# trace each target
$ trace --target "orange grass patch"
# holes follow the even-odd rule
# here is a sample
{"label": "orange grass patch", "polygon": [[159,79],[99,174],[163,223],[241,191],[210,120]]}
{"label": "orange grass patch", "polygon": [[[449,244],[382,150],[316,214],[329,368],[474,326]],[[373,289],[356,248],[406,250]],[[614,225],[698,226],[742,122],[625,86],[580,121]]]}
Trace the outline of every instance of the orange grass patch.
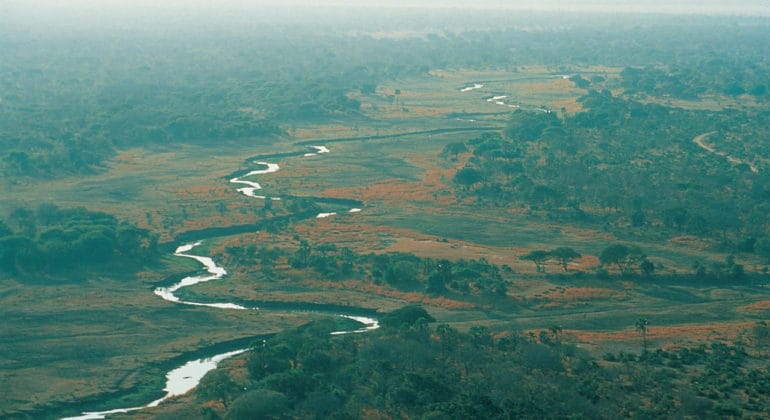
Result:
{"label": "orange grass patch", "polygon": [[391,203],[406,202],[434,202],[440,205],[446,205],[455,203],[453,195],[441,193],[443,189],[436,185],[428,185],[422,182],[405,182],[395,179],[387,179],[363,187],[331,188],[323,190],[322,194],[326,196],[341,197],[354,197],[365,201],[382,200],[386,200]]}
{"label": "orange grass patch", "polygon": [[687,247],[701,250],[705,250],[709,247],[708,243],[697,237],[692,235],[682,235],[680,236],[674,237],[668,240],[670,243]]}
{"label": "orange grass patch", "polygon": [[215,216],[191,219],[184,220],[183,224],[177,233],[179,233],[190,230],[198,230],[213,227],[218,227],[229,226],[237,224],[255,223],[257,219],[254,214],[229,213],[223,216]]}
{"label": "orange grass patch", "polygon": [[755,312],[753,313],[759,312],[766,311],[770,310],[770,300],[763,300],[747,305],[737,308],[738,311],[745,312]]}
{"label": "orange grass patch", "polygon": [[454,204],[456,201],[453,194],[449,193],[451,189],[445,182],[454,176],[454,169],[433,168],[426,171],[421,181],[413,182],[407,182],[397,179],[384,179],[365,186],[333,188],[328,188],[322,191],[322,195],[336,197],[351,197],[365,201],[380,200],[386,200],[390,202],[428,202],[443,206]]}
{"label": "orange grass patch", "polygon": [[411,237],[423,240],[435,240],[433,236],[425,235],[412,230],[369,225],[356,223],[351,224],[338,222],[333,218],[319,220],[324,223],[296,225],[294,231],[300,236],[306,239],[311,243],[329,243],[344,244],[352,249],[364,252],[370,252],[376,250],[382,250],[382,243],[384,239],[391,240],[398,237]]}
{"label": "orange grass patch", "polygon": [[[535,273],[535,266],[531,262],[519,260],[519,256],[531,251],[525,248],[485,246],[457,240],[444,241],[433,235],[427,235],[414,230],[384,226],[375,226],[359,223],[349,223],[331,219],[324,219],[322,223],[304,224],[295,226],[294,231],[301,237],[312,243],[334,243],[340,246],[345,246],[355,251],[380,253],[397,252],[410,253],[422,257],[453,260],[486,258],[490,263],[498,265],[507,265],[519,273]],[[598,258],[588,255],[574,261],[576,264],[570,265],[570,271],[585,270],[598,265]],[[550,270],[555,270],[556,266],[552,264]]]}
{"label": "orange grass patch", "polygon": [[131,149],[120,152],[112,161],[111,165],[114,170],[121,171],[134,171],[142,167],[142,159],[145,153],[140,149]]}
{"label": "orange grass patch", "polygon": [[559,110],[563,108],[567,111],[565,112],[572,114],[577,113],[583,110],[581,103],[577,101],[577,98],[571,98],[567,99],[554,101],[553,100],[552,105],[554,108]]}
{"label": "orange grass patch", "polygon": [[593,268],[599,266],[599,261],[598,257],[591,255],[585,255],[580,258],[573,260],[568,266],[570,270],[574,270],[585,271]]}
{"label": "orange grass patch", "polygon": [[575,91],[577,95],[582,92],[575,89],[573,82],[567,79],[559,78],[542,82],[531,82],[522,85],[522,90],[529,93],[554,91],[558,92]]}
{"label": "orange grass patch", "polygon": [[[731,323],[695,324],[664,326],[649,325],[647,331],[647,340],[673,340],[672,344],[683,344],[687,342],[705,342],[717,340],[728,341],[736,339],[742,331],[750,329],[754,322],[733,322]],[[595,331],[567,330],[563,332],[576,338],[580,343],[597,344],[602,342],[619,341],[624,342],[641,340],[640,332],[632,329],[627,330],[606,332]]]}

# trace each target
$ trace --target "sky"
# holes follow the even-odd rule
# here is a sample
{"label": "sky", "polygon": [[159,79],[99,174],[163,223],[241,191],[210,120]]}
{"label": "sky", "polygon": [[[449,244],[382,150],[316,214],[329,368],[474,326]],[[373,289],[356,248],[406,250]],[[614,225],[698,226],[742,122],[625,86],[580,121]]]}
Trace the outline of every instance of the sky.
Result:
{"label": "sky", "polygon": [[295,5],[298,9],[321,5],[351,7],[402,7],[533,10],[558,11],[648,12],[671,13],[741,14],[770,16],[770,0],[471,0],[273,0],[64,0],[0,0],[0,12],[28,14],[43,13],[56,13],[62,16],[82,13],[159,12],[173,10],[191,10],[210,11],[234,9],[251,10],[278,5],[288,6]]}
{"label": "sky", "polygon": [[[296,16],[311,16],[318,11],[318,5],[328,9],[336,7],[364,15],[370,13],[376,16],[378,9],[431,9],[522,10],[572,12],[639,13],[664,13],[669,14],[690,13],[712,15],[742,15],[770,17],[770,0],[540,0],[198,0],[0,0],[0,28],[23,27],[28,31],[43,30],[50,28],[81,28],[105,26],[105,22],[121,21],[122,26],[129,28],[134,24],[161,24],[165,21],[204,22],[216,21],[227,22],[232,18],[243,19],[289,19]],[[323,13],[335,14],[326,9]]]}

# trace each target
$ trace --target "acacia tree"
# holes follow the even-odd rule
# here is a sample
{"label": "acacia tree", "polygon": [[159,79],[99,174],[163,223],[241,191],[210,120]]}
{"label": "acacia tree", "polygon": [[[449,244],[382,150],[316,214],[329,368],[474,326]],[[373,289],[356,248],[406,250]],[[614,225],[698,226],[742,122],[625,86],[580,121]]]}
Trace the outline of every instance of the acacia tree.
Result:
{"label": "acacia tree", "polygon": [[640,247],[632,246],[628,246],[620,244],[615,244],[609,246],[602,251],[599,257],[600,263],[603,265],[615,265],[623,276],[629,275],[635,272],[635,265],[645,260],[646,257]]}
{"label": "acacia tree", "polygon": [[537,272],[545,272],[545,265],[547,261],[550,257],[550,252],[543,250],[534,250],[520,257],[521,260],[527,260],[531,261],[535,263]]}
{"label": "acacia tree", "polygon": [[562,268],[564,272],[568,272],[568,264],[573,260],[581,257],[581,254],[569,247],[559,247],[548,252],[552,258],[558,261]]}

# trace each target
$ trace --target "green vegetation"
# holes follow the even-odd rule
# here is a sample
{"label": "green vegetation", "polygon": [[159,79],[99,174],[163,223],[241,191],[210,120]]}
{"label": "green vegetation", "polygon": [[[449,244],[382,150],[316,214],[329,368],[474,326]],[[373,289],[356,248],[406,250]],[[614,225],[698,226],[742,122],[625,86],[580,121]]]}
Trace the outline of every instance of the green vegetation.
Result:
{"label": "green vegetation", "polygon": [[7,223],[0,221],[0,271],[27,280],[43,275],[48,278],[68,274],[82,279],[82,270],[92,268],[123,267],[135,270],[158,260],[157,235],[125,221],[119,221],[113,216],[105,213],[89,211],[83,208],[61,209],[52,204],[41,204],[35,211],[21,206],[10,213]]}
{"label": "green vegetation", "polygon": [[[475,197],[480,206],[516,207],[525,209],[534,217],[544,220],[605,229],[621,235],[640,235],[652,238],[689,234],[711,239],[719,249],[753,252],[756,238],[765,238],[770,230],[766,215],[768,211],[763,188],[768,168],[758,163],[751,168],[746,164],[735,164],[724,158],[711,156],[699,149],[692,139],[712,128],[724,132],[723,137],[734,136],[729,127],[745,126],[746,122],[762,120],[765,111],[742,111],[728,110],[721,112],[688,111],[651,104],[643,104],[615,96],[608,92],[589,91],[581,100],[586,111],[560,118],[554,113],[514,111],[504,135],[489,133],[470,139],[465,144],[472,150],[465,166],[454,175],[458,198]],[[752,125],[752,134],[741,128],[740,139],[766,138],[769,133],[763,127]],[[748,146],[740,155],[747,162],[758,162],[762,159],[758,149]]]}
{"label": "green vegetation", "polygon": [[[357,7],[309,6],[299,14],[290,5],[246,10],[224,8],[201,17],[194,5],[183,14],[159,10],[152,24],[129,16],[119,25],[38,24],[14,13],[0,17],[0,274],[0,417],[51,417],[145,404],[159,396],[165,372],[191,357],[210,354],[261,336],[250,351],[208,374],[195,392],[140,414],[161,418],[665,418],[762,417],[770,408],[767,365],[770,245],[770,125],[770,50],[768,17],[565,14],[390,7],[376,17]],[[263,309],[248,311],[177,304],[159,299],[151,292],[201,270],[196,260],[169,255],[176,246],[203,240],[194,254],[210,257],[228,272],[223,278],[177,291],[184,301],[251,304]],[[273,201],[244,196],[229,180],[266,164],[279,164],[279,172],[249,176]],[[376,314],[382,328],[362,334],[329,335],[333,331],[361,328],[354,320],[329,314]],[[308,146],[329,147],[331,153],[311,154]]]}
{"label": "green vegetation", "polygon": [[359,254],[346,247],[339,248],[333,244],[311,245],[307,240],[299,240],[299,246],[292,252],[278,248],[258,247],[254,244],[243,247],[227,247],[221,258],[229,267],[251,270],[258,266],[263,276],[272,281],[288,278],[292,275],[275,271],[276,266],[288,265],[293,268],[307,270],[310,278],[319,276],[324,279],[333,280],[344,280],[355,279],[361,282],[379,285],[384,284],[397,290],[422,292],[434,295],[496,295],[505,296],[507,288],[505,277],[510,277],[511,268],[506,266],[499,267],[482,258],[478,260],[451,260],[420,257],[409,253]]}
{"label": "green vegetation", "polygon": [[581,254],[569,247],[559,247],[550,251],[538,250],[534,250],[520,257],[520,259],[534,262],[536,266],[536,271],[544,273],[546,270],[546,263],[550,260],[554,260],[558,262],[564,272],[567,273],[569,263],[573,260],[581,257]]}
{"label": "green vegetation", "polygon": [[[537,336],[524,334],[510,328],[495,331],[478,325],[462,332],[446,324],[430,324],[430,319],[419,317],[419,322],[408,322],[366,335],[336,337],[328,335],[329,328],[320,323],[285,332],[265,343],[258,343],[247,358],[248,376],[233,376],[231,369],[210,373],[195,393],[198,407],[222,407],[218,409],[202,408],[210,415],[233,419],[298,417],[305,418],[358,418],[376,415],[412,418],[480,418],[563,417],[576,416],[614,418],[631,416],[682,417],[760,416],[769,401],[766,391],[770,373],[757,356],[749,354],[742,344],[714,343],[665,351],[660,349],[640,354],[606,354],[603,361],[597,360],[565,339],[557,326],[543,331]],[[414,308],[403,308],[386,315],[383,319],[418,310]]]}

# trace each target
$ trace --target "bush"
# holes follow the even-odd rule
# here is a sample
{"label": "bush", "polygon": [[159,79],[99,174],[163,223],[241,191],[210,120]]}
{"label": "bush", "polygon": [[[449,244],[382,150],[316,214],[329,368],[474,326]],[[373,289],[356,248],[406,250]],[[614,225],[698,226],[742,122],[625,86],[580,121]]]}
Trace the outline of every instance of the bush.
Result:
{"label": "bush", "polygon": [[266,389],[257,389],[246,393],[237,398],[232,404],[225,418],[229,420],[239,420],[268,419],[279,418],[284,411],[288,408],[288,399],[284,394]]}
{"label": "bush", "polygon": [[422,319],[428,322],[435,322],[435,320],[425,309],[418,305],[411,305],[395,310],[384,315],[379,323],[385,327],[395,328],[408,327],[415,325],[420,319]]}

